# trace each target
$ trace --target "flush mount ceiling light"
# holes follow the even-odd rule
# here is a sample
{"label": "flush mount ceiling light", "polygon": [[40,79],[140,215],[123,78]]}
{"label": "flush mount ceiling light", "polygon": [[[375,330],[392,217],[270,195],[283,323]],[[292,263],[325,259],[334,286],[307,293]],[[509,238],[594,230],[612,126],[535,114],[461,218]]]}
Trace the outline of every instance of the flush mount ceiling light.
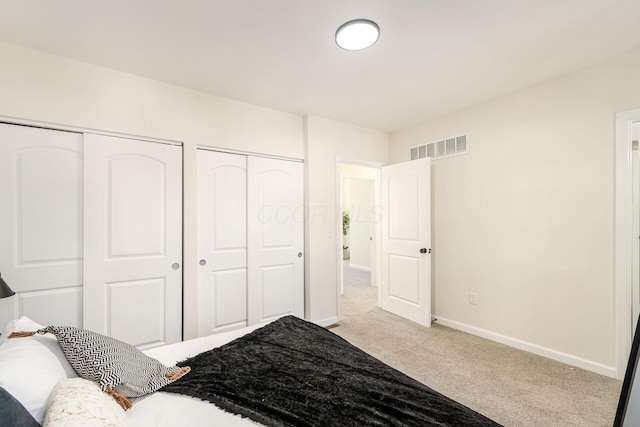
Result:
{"label": "flush mount ceiling light", "polygon": [[342,48],[348,50],[361,50],[369,47],[375,43],[379,37],[379,27],[375,22],[365,19],[356,19],[345,23],[338,28],[335,35],[336,43]]}

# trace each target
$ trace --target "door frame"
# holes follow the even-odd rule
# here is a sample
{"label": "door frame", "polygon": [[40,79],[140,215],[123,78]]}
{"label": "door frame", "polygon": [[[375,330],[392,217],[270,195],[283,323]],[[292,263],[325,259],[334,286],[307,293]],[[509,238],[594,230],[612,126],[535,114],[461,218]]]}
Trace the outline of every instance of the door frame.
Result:
{"label": "door frame", "polygon": [[[342,248],[342,217],[341,212],[342,188],[342,182],[340,170],[340,165],[342,164],[366,167],[377,170],[374,182],[374,205],[377,209],[380,203],[380,167],[387,165],[380,162],[376,162],[336,156],[335,169],[336,193],[335,204],[335,230],[336,278],[337,282],[336,293],[337,321],[342,320],[341,291],[343,287]],[[371,264],[372,281],[375,280],[372,286],[376,286],[378,290],[377,305],[381,306],[380,282],[381,272],[381,264],[380,239],[382,235],[382,224],[377,217],[374,220],[374,256],[371,260]]]}
{"label": "door frame", "polygon": [[[640,236],[640,157],[638,147],[632,148],[631,155],[631,174],[632,178],[631,185],[631,236]],[[631,306],[631,332],[635,331],[637,321],[640,310],[638,295],[638,288],[640,284],[640,239],[632,238],[631,259],[630,302]],[[640,129],[640,122],[634,122],[632,125],[632,137],[637,125]]]}
{"label": "door frame", "polygon": [[179,146],[184,147],[183,142],[178,140],[172,140],[140,135],[107,131],[84,127],[67,125],[43,121],[25,119],[14,117],[0,115],[0,123],[19,125],[54,130],[65,131],[83,134],[89,133],[99,135],[139,140],[146,142],[151,142]]}
{"label": "door frame", "polygon": [[620,379],[624,377],[632,340],[631,297],[632,259],[632,214],[631,210],[632,188],[632,170],[631,157],[632,123],[640,120],[640,108],[616,113],[615,142],[615,205],[614,230],[615,240],[614,253],[615,295],[615,335],[616,349],[615,364],[616,378]]}

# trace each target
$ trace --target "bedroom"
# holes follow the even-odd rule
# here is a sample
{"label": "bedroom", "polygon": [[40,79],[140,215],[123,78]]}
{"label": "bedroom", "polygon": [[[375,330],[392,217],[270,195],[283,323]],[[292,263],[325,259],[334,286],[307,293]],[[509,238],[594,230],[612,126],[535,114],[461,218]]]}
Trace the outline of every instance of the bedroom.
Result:
{"label": "bedroom", "polygon": [[[609,376],[622,378],[619,357],[614,253],[615,237],[615,114],[640,108],[640,88],[635,84],[640,66],[638,25],[627,31],[628,17],[637,16],[636,2],[580,2],[579,13],[566,24],[580,41],[570,38],[553,53],[531,50],[529,59],[521,59],[519,85],[489,95],[490,86],[474,80],[438,99],[445,107],[479,86],[488,90],[483,98],[438,114],[404,118],[408,124],[393,128],[368,126],[327,114],[295,113],[244,102],[222,93],[213,94],[138,76],[134,69],[118,71],[118,66],[92,65],[90,59],[67,58],[40,40],[12,39],[10,28],[45,24],[45,17],[30,17],[28,2],[23,2],[22,19],[11,19],[17,5],[2,4],[0,88],[0,116],[181,141],[184,159],[184,284],[196,282],[197,272],[196,146],[203,145],[305,160],[307,202],[311,215],[305,238],[305,318],[326,325],[338,320],[335,241],[335,166],[336,158],[386,164],[408,160],[410,147],[460,133],[469,133],[470,154],[432,161],[433,313],[443,322],[516,345]],[[184,290],[184,339],[197,337],[197,294],[188,285]],[[570,55],[577,65],[552,72],[544,67]],[[477,292],[480,304],[469,305],[469,292]],[[600,32],[587,29],[599,27],[597,17],[607,17]],[[68,39],[81,44],[76,35],[82,32],[76,27]],[[490,70],[495,59],[489,56],[481,65]],[[236,70],[246,65],[244,58],[234,58]],[[621,15],[607,15],[610,6]],[[373,103],[374,99],[360,96],[362,102]],[[510,46],[513,55],[520,46]]]}

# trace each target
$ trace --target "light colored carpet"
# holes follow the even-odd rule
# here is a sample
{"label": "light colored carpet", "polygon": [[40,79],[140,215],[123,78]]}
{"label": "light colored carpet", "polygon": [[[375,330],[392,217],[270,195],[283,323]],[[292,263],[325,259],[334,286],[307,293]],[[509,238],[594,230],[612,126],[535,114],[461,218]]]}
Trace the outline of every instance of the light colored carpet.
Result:
{"label": "light colored carpet", "polygon": [[369,272],[362,270],[349,267],[349,259],[343,261],[343,272],[344,282],[345,286],[351,288],[370,287],[371,281],[371,276]]}
{"label": "light colored carpet", "polygon": [[331,330],[377,358],[434,389],[508,427],[569,427],[603,427],[612,426],[622,382],[570,366],[436,324],[431,328],[426,328],[377,308],[377,288],[362,285],[350,286],[345,279],[345,292],[341,299],[342,320]]}

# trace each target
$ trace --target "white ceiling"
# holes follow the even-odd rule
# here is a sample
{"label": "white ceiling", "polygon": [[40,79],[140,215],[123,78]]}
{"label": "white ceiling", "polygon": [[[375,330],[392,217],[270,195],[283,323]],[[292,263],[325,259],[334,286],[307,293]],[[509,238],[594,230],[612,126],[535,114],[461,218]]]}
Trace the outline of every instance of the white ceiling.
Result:
{"label": "white ceiling", "polygon": [[[640,45],[640,0],[172,0],[0,0],[0,40],[15,44],[287,112],[316,115],[381,130],[394,131],[604,59]],[[382,30],[378,43],[365,51],[351,52],[336,47],[333,34],[340,24],[359,17],[376,21]]]}

